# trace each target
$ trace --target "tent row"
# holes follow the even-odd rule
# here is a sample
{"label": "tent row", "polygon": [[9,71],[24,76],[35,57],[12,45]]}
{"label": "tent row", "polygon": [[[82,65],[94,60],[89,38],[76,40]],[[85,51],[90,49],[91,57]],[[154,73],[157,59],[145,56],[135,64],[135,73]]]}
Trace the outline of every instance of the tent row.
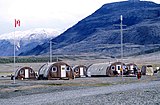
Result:
{"label": "tent row", "polygon": [[143,65],[140,70],[137,65],[133,63],[125,64],[121,62],[115,62],[113,63],[102,63],[92,64],[87,70],[87,76],[93,77],[97,76],[95,77],[99,76],[97,77],[104,76],[115,76],[122,75],[122,74],[126,76],[136,76],[138,71],[140,71],[142,75],[144,75],[153,76],[154,74],[154,70],[152,66],[153,65]]}
{"label": "tent row", "polygon": [[[30,67],[23,67],[19,69],[15,72],[15,79],[36,79],[40,80],[51,79],[74,79],[76,77],[86,77],[87,73],[86,70],[87,72],[87,67],[83,65],[78,65],[73,67],[73,68],[69,65],[67,63],[61,62],[57,62],[53,63],[47,63],[41,66],[37,73]],[[13,79],[13,76],[10,78]]]}
{"label": "tent row", "polygon": [[[123,75],[136,75],[138,68],[138,66],[137,65],[132,63],[128,64],[125,64],[121,62],[107,63],[99,63],[93,64],[87,67],[88,66],[82,65],[77,65],[73,67],[72,67],[66,63],[62,62],[56,62],[54,63],[47,63],[41,66],[37,73],[30,67],[23,67],[17,70],[15,74],[15,78],[18,79],[36,79],[40,80],[49,79],[72,79],[82,77],[94,77],[111,76],[115,76],[122,75],[123,72]],[[141,70],[143,75],[153,75],[153,68],[152,70],[150,66],[142,66],[142,70]]]}
{"label": "tent row", "polygon": [[93,64],[89,67],[87,71],[89,75],[87,75],[92,77],[97,76],[99,76],[97,77],[102,76],[115,76],[122,75],[123,72],[123,75],[133,75],[135,74],[134,71],[135,70],[139,69],[138,68],[136,64],[132,64],[132,63],[125,65],[124,63],[120,62],[115,62],[113,63],[101,63]]}

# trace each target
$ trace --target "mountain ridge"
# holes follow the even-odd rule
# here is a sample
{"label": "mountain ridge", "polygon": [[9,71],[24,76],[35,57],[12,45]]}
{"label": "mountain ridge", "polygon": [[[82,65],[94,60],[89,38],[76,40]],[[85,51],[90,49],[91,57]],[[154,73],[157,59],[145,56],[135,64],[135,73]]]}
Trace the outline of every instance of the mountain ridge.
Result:
{"label": "mountain ridge", "polygon": [[[126,2],[120,2],[105,4],[99,9],[92,14],[87,17],[83,19],[60,35],[52,40],[53,42],[58,43],[57,45],[53,45],[52,50],[53,48],[53,53],[70,54],[87,53],[98,53],[107,54],[110,56],[118,56],[120,53],[120,34],[119,27],[115,27],[114,24],[120,24],[120,15],[123,15],[123,24],[127,25],[127,27],[125,27],[124,34],[124,49],[125,55],[131,55],[135,53],[142,52],[146,50],[150,50],[155,47],[155,48],[159,47],[160,42],[157,41],[160,40],[160,34],[159,36],[160,31],[159,29],[160,25],[157,23],[160,23],[160,5],[153,2],[143,1],[141,1],[137,3],[133,3],[125,1]],[[48,53],[48,47],[50,46],[45,43],[40,46],[41,50],[35,47],[35,48],[29,51],[22,54],[23,55],[36,55]]]}

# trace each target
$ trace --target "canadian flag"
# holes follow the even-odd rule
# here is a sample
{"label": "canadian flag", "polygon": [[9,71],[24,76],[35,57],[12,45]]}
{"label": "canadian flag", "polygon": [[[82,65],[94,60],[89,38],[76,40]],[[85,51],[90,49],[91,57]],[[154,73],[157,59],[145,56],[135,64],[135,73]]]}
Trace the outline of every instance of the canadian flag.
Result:
{"label": "canadian flag", "polygon": [[19,26],[20,28],[20,20],[16,20],[15,18],[15,27]]}

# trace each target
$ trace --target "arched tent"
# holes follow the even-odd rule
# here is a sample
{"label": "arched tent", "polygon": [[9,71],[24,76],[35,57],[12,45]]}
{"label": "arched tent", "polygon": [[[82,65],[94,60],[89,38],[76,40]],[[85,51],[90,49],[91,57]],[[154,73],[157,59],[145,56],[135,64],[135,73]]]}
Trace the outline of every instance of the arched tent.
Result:
{"label": "arched tent", "polygon": [[119,75],[122,68],[123,69],[123,73],[125,73],[125,71],[126,65],[124,63],[120,62],[114,62],[113,64],[112,62],[109,68],[109,71],[114,72],[116,71]]}
{"label": "arched tent", "polygon": [[88,67],[87,72],[87,76],[90,77],[99,77],[106,76],[110,76],[110,74],[108,74],[108,67],[111,65],[108,63],[95,63],[97,64],[93,64]]}
{"label": "arched tent", "polygon": [[76,77],[86,77],[87,75],[87,67],[83,65],[77,65],[73,67],[74,75]]}
{"label": "arched tent", "polygon": [[42,65],[39,70],[38,73],[38,80],[40,80],[44,79],[44,74],[45,76],[46,71],[48,71],[49,67],[53,64],[51,63],[47,63],[43,65]]}
{"label": "arched tent", "polygon": [[30,67],[23,67],[19,69],[15,72],[15,79],[36,79],[36,74],[34,70]]}
{"label": "arched tent", "polygon": [[153,76],[154,75],[154,71],[152,65],[143,65],[141,69],[142,75],[148,75]]}
{"label": "arched tent", "polygon": [[54,63],[49,63],[45,64],[39,69],[38,74],[38,79],[73,79],[73,75],[72,68],[67,64],[63,62],[56,62]]}
{"label": "arched tent", "polygon": [[138,66],[137,65],[133,63],[130,63],[126,65],[127,69],[127,73],[125,74],[130,75],[135,75],[138,70]]}

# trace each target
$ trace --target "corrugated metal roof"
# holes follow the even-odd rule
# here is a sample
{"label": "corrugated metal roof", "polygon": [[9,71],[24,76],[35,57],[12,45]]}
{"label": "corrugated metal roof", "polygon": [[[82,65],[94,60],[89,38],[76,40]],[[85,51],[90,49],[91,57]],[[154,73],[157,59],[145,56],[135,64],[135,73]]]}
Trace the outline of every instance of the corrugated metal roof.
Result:
{"label": "corrugated metal roof", "polygon": [[55,63],[47,63],[43,65],[42,66],[39,70],[39,75],[46,75],[48,72],[49,67],[53,64]]}
{"label": "corrugated metal roof", "polygon": [[18,75],[18,73],[21,68],[18,68],[15,73],[15,77],[19,76]]}
{"label": "corrugated metal roof", "polygon": [[87,74],[92,75],[106,75],[107,66],[108,67],[111,65],[108,63],[96,63],[98,64],[93,64],[88,68],[87,73]]}

